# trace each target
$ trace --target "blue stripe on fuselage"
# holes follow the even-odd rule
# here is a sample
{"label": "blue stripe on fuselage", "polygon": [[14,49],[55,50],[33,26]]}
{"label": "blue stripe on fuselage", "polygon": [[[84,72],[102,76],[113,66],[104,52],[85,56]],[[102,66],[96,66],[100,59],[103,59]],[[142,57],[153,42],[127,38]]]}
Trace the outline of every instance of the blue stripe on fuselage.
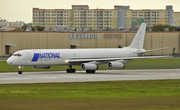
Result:
{"label": "blue stripe on fuselage", "polygon": [[37,61],[39,57],[40,53],[34,53],[34,54],[33,58],[31,62],[37,62]]}

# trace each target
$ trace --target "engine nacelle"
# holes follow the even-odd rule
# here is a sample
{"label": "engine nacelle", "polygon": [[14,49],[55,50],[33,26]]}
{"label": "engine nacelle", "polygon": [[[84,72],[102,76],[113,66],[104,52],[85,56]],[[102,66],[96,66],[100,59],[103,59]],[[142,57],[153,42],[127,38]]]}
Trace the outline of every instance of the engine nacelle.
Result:
{"label": "engine nacelle", "polygon": [[33,66],[33,68],[40,69],[49,69],[51,67],[49,66]]}
{"label": "engine nacelle", "polygon": [[98,70],[99,66],[98,68],[98,65],[89,63],[83,63],[82,65],[81,63],[81,68],[85,70]]}
{"label": "engine nacelle", "polygon": [[125,64],[121,62],[114,61],[112,62],[108,62],[108,64],[107,64],[109,69],[116,68],[121,69],[125,68]]}

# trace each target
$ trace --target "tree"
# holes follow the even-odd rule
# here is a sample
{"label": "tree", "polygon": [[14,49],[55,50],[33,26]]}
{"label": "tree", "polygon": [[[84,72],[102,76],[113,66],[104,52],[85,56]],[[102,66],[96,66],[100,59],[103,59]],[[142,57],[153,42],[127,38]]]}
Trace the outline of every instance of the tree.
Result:
{"label": "tree", "polygon": [[180,27],[179,27],[175,29],[177,30],[175,31],[180,31]]}
{"label": "tree", "polygon": [[[44,31],[45,27],[41,26],[35,26],[34,28],[37,28],[37,31]],[[35,29],[31,29],[33,30]]]}
{"label": "tree", "polygon": [[6,19],[1,19],[0,17],[0,22],[6,22]]}
{"label": "tree", "polygon": [[155,25],[151,27],[152,31],[163,31],[164,28],[169,28],[169,31],[178,31],[180,29],[174,26],[172,26],[161,24],[157,24],[159,25]]}
{"label": "tree", "polygon": [[21,31],[21,28],[16,28],[12,31]]}
{"label": "tree", "polygon": [[25,29],[29,26],[25,25],[20,28],[23,29],[25,31],[27,30]]}
{"label": "tree", "polygon": [[162,24],[157,24],[159,25],[155,25],[151,27],[152,31],[163,31],[163,29],[164,25]]}
{"label": "tree", "polygon": [[35,31],[35,28],[33,27],[31,27],[32,31]]}

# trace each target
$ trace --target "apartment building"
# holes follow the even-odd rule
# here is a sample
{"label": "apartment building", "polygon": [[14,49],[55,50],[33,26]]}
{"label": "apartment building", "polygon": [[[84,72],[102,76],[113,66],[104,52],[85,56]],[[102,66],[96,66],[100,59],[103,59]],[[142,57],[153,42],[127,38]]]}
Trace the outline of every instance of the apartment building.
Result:
{"label": "apartment building", "polygon": [[33,26],[37,26],[38,25],[48,27],[55,27],[58,25],[63,25],[67,27],[81,28],[94,29],[92,30],[105,29],[115,29],[123,27],[124,28],[128,28],[133,26],[137,26],[139,25],[143,22],[147,23],[147,27],[151,27],[151,26],[159,24],[172,25],[176,25],[176,26],[180,25],[180,12],[174,12],[173,10],[173,6],[166,6],[166,9],[152,9],[154,10],[149,9],[145,9],[135,10],[130,9],[129,10],[130,6],[114,6],[114,9],[89,9],[89,5],[72,5],[72,9],[45,9],[33,8]]}
{"label": "apartment building", "polygon": [[173,15],[173,26],[180,26],[180,12],[174,12]]}

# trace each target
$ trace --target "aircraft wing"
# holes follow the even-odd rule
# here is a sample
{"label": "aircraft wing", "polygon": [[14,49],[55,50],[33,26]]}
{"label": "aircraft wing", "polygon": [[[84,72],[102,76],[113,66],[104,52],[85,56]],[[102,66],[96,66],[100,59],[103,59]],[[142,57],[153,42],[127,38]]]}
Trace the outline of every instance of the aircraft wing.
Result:
{"label": "aircraft wing", "polygon": [[64,61],[67,63],[74,64],[78,64],[92,62],[105,62],[103,63],[111,61],[123,60],[127,60],[140,59],[155,58],[160,58],[169,57],[173,57],[171,56],[146,56],[144,57],[130,57],[116,58],[94,58],[90,59],[86,58],[88,59],[84,58],[72,58],[68,60]]}

